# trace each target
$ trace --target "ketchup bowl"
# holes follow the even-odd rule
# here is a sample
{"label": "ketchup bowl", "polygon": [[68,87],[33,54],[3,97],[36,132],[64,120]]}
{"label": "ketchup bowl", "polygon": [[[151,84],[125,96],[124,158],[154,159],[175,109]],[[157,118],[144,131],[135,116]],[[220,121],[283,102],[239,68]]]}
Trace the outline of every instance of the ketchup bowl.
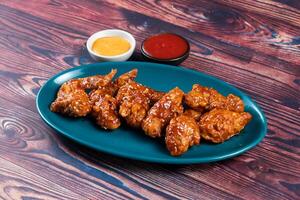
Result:
{"label": "ketchup bowl", "polygon": [[154,35],[147,38],[142,42],[141,46],[141,50],[143,57],[147,60],[154,62],[169,64],[176,65],[180,64],[182,62],[189,56],[190,48],[189,42],[184,38],[182,36],[172,33],[159,33],[161,34]]}

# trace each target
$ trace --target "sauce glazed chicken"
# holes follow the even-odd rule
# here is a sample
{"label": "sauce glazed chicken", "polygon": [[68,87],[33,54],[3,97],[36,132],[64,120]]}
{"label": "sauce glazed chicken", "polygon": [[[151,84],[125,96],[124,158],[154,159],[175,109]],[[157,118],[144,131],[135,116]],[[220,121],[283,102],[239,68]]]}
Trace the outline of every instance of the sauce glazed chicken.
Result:
{"label": "sauce glazed chicken", "polygon": [[143,85],[135,81],[138,71],[135,69],[121,75],[113,81],[113,79],[118,70],[113,69],[108,75],[98,75],[70,80],[64,83],[58,91],[57,97],[50,106],[50,110],[71,117],[81,117],[90,116],[98,126],[104,129],[111,130],[119,128],[123,121],[129,126],[133,128],[143,130],[147,136],[154,138],[164,138],[167,149],[172,156],[179,156],[188,151],[188,149],[205,141],[215,143],[221,143],[242,131],[252,118],[251,114],[244,111],[244,103],[239,97],[232,94],[224,96],[217,92],[215,89],[202,86],[198,84],[194,84],[191,91],[185,94],[180,88],[176,87],[165,93]]}
{"label": "sauce glazed chicken", "polygon": [[99,87],[103,87],[109,84],[116,73],[116,70],[112,70],[109,74],[103,76],[99,75],[76,79],[72,79],[64,83],[60,88],[57,94],[56,100],[51,104],[50,109],[52,112],[56,112],[73,117],[83,117],[90,113],[91,109],[91,104],[90,104],[88,95],[85,91],[91,89],[96,89]]}
{"label": "sauce glazed chicken", "polygon": [[119,88],[127,84],[127,82],[132,80],[136,77],[137,73],[137,69],[135,69],[123,74],[114,81],[105,86],[96,88],[98,89],[93,90],[89,93],[90,103],[92,105],[91,116],[95,119],[97,124],[101,127],[105,129],[109,129],[112,130],[118,128],[121,124],[120,118],[119,118],[117,109],[118,107],[118,102],[114,97]]}

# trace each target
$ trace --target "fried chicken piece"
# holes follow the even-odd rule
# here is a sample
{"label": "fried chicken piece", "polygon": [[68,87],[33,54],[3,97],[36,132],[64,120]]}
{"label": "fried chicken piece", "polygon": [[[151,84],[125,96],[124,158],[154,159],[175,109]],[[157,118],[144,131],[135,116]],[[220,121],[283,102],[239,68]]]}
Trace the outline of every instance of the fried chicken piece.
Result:
{"label": "fried chicken piece", "polygon": [[106,86],[111,83],[111,82],[113,78],[117,72],[117,70],[116,69],[112,69],[110,73],[106,75],[98,75],[81,78],[77,79],[81,82],[81,88],[85,90],[90,89],[97,89],[98,87],[102,87]]}
{"label": "fried chicken piece", "polygon": [[183,98],[184,92],[177,87],[176,87],[163,96],[159,101],[154,104],[152,108],[148,111],[147,117],[143,120],[142,125],[142,127],[146,134],[154,138],[157,137],[161,137],[162,131],[173,117],[175,117],[183,112],[182,100]]}
{"label": "fried chicken piece", "polygon": [[191,109],[186,109],[183,114],[184,115],[192,118],[196,121],[199,121],[202,114],[201,112]]}
{"label": "fried chicken piece", "polygon": [[221,143],[233,136],[237,134],[248,124],[252,117],[250,113],[244,112],[236,112],[227,110],[219,109],[213,109],[202,116],[199,122],[200,131],[201,137],[212,142],[217,143]]}
{"label": "fried chicken piece", "polygon": [[149,87],[148,87],[144,86],[149,89],[149,90],[151,105],[155,105],[153,104],[155,103],[161,99],[165,94],[164,92],[158,91],[155,90]]}
{"label": "fried chicken piece", "polygon": [[117,111],[117,101],[112,95],[113,91],[106,87],[99,87],[99,88],[90,92],[89,96],[92,107],[92,109],[91,114],[93,118],[95,118],[97,124],[101,127],[105,129],[114,129],[118,128],[121,124]]}
{"label": "fried chicken piece", "polygon": [[81,82],[78,80],[70,80],[62,85],[59,90],[57,96],[56,100],[51,104],[50,109],[53,112],[61,113],[72,117],[81,117],[85,116],[90,112],[91,108],[88,96],[82,88],[81,86]]}
{"label": "fried chicken piece", "polygon": [[118,92],[119,88],[126,84],[130,81],[132,81],[136,78],[138,70],[136,69],[134,69],[130,71],[121,75],[115,80],[107,85],[108,90],[109,89],[112,96],[116,96],[117,92]]}
{"label": "fried chicken piece", "polygon": [[244,104],[243,102],[239,97],[232,94],[229,94],[226,98],[226,104],[225,108],[228,110],[238,112],[244,112]]}
{"label": "fried chicken piece", "polygon": [[184,100],[185,104],[189,106],[191,108],[198,111],[203,112],[204,108],[208,105],[209,105],[209,102],[211,94],[210,90],[206,87],[203,87],[197,84],[194,84],[191,91],[186,94],[185,93]]}
{"label": "fried chicken piece", "polygon": [[115,74],[117,70],[113,70],[108,74],[103,76],[99,75],[83,78],[76,79],[72,79],[64,83],[60,88],[57,94],[56,100],[51,104],[50,109],[52,112],[56,112],[73,117],[82,117],[87,115],[91,111],[91,107],[88,96],[85,91],[87,89],[92,89],[107,85],[111,80]]}
{"label": "fried chicken piece", "polygon": [[139,128],[141,125],[142,120],[144,119],[147,113],[147,112],[150,108],[150,96],[149,89],[146,87],[138,83],[133,81],[129,81],[129,82],[121,87],[118,92],[116,98],[119,104],[119,114],[124,118],[128,125],[129,125],[135,128]]}
{"label": "fried chicken piece", "polygon": [[198,84],[194,84],[192,90],[188,93],[185,96],[184,102],[191,108],[198,111],[202,112],[205,110],[211,110],[215,108],[224,109],[233,111],[238,112],[243,112],[244,110],[244,105],[242,100],[238,97],[232,94],[230,94],[226,97],[225,97],[212,88],[204,87]]}
{"label": "fried chicken piece", "polygon": [[134,80],[137,74],[137,69],[134,69],[130,71],[119,76],[115,81],[111,82],[107,85],[104,87],[100,87],[97,89],[90,92],[89,96],[92,107],[91,115],[96,119],[96,123],[100,126],[105,129],[114,129],[118,128],[121,124],[121,122],[118,115],[117,109],[118,105],[117,101],[114,97],[119,88],[124,85],[130,80]]}
{"label": "fried chicken piece", "polygon": [[[136,78],[138,70],[136,69],[134,69],[120,76],[113,82],[115,90],[117,90],[124,85],[131,81],[134,81],[135,77]],[[149,90],[150,91],[146,91],[148,92],[150,96],[151,102],[155,103],[156,102],[166,93],[158,91],[157,91],[149,87],[145,86],[143,86]]]}
{"label": "fried chicken piece", "polygon": [[129,81],[133,81],[136,78],[138,70],[136,69],[134,69],[130,71],[119,76],[114,82],[115,87],[117,87],[117,89],[118,89],[129,82]]}
{"label": "fried chicken piece", "polygon": [[200,134],[199,127],[196,121],[191,117],[187,116],[184,114],[181,115],[172,119],[167,127],[166,132],[165,141],[168,151],[169,149],[170,154],[174,156],[178,156],[184,153],[188,150],[188,148],[194,145],[196,145],[200,143]]}

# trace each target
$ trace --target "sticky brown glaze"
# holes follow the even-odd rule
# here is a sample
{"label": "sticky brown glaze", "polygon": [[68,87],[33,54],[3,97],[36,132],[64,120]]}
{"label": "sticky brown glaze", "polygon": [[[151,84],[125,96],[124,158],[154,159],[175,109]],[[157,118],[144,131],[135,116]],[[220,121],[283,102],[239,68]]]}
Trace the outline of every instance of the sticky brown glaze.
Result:
{"label": "sticky brown glaze", "polygon": [[176,87],[163,96],[159,101],[154,104],[152,108],[148,111],[147,117],[143,120],[142,127],[145,132],[145,133],[151,137],[161,137],[162,131],[173,117],[177,116],[179,114],[183,113],[182,99],[183,99],[184,92],[177,87]]}
{"label": "sticky brown glaze", "polygon": [[229,94],[226,98],[226,102],[224,106],[221,108],[224,108],[231,111],[239,112],[243,112],[244,110],[244,104],[240,97],[236,96],[232,94]]}
{"label": "sticky brown glaze", "polygon": [[91,114],[93,118],[95,118],[97,124],[101,127],[105,129],[114,129],[118,128],[121,124],[117,111],[117,100],[113,97],[110,89],[105,87],[101,87],[96,90],[93,90],[89,95],[90,101],[92,105],[92,109]]}
{"label": "sticky brown glaze", "polygon": [[243,112],[244,110],[244,105],[241,99],[238,97],[232,94],[230,94],[226,97],[217,92],[216,90],[212,88],[204,87],[198,84],[194,84],[191,91],[186,94],[185,97],[184,102],[191,108],[201,112],[214,109],[215,108],[224,109],[233,111],[238,112]]}
{"label": "sticky brown glaze", "polygon": [[153,89],[149,87],[146,88],[148,88],[150,93],[150,97],[151,105],[152,105],[161,99],[165,94],[164,92],[158,91]]}
{"label": "sticky brown glaze", "polygon": [[110,73],[106,75],[98,75],[81,78],[77,79],[81,82],[81,85],[82,89],[97,89],[98,87],[102,87],[106,86],[110,83],[117,72],[117,70],[116,69],[112,69]]}
{"label": "sticky brown glaze", "polygon": [[199,121],[202,114],[201,112],[191,109],[186,109],[183,114],[184,115],[192,118],[197,121]]}
{"label": "sticky brown glaze", "polygon": [[187,116],[183,114],[179,116],[172,119],[167,127],[166,132],[165,140],[166,146],[171,155],[176,156],[177,156],[181,155],[187,151],[190,146],[196,145],[200,143],[200,134],[199,127],[197,123],[194,118]]}
{"label": "sticky brown glaze", "polygon": [[252,117],[250,113],[244,112],[238,113],[240,112],[235,112],[227,110],[217,109],[213,109],[202,116],[199,122],[200,131],[201,137],[212,142],[217,143],[221,143],[235,135],[239,133],[250,121]]}
{"label": "sticky brown glaze", "polygon": [[81,81],[77,80],[70,80],[62,85],[58,91],[56,100],[51,104],[50,109],[53,112],[61,113],[72,117],[82,117],[87,115],[91,110],[91,105],[90,105],[88,96],[82,88],[81,85]]}
{"label": "sticky brown glaze", "polygon": [[142,85],[133,81],[130,81],[130,82],[120,88],[116,97],[117,100],[119,104],[119,114],[124,118],[128,125],[129,125],[135,128],[139,128],[141,125],[142,120],[144,119],[147,113],[147,112],[150,108],[150,96],[149,89]]}
{"label": "sticky brown glaze", "polygon": [[132,81],[136,78],[138,71],[137,69],[134,69],[130,71],[121,75],[115,80],[106,88],[109,88],[111,90],[112,96],[115,96],[117,93],[120,87],[121,87],[126,84],[130,81]]}
{"label": "sticky brown glaze", "polygon": [[76,79],[72,79],[64,83],[60,88],[57,94],[57,97],[54,102],[50,105],[50,109],[52,112],[56,112],[73,117],[82,117],[87,115],[91,111],[91,107],[88,96],[85,91],[87,89],[92,89],[107,85],[112,79],[116,73],[116,70],[112,70],[109,74],[105,75],[98,75],[82,78]]}

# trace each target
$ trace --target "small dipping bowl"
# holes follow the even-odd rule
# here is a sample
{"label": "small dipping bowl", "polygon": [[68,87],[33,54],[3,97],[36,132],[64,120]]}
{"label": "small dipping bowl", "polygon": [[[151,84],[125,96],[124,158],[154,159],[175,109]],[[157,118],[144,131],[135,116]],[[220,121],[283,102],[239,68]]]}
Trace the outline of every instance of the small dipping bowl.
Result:
{"label": "small dipping bowl", "polygon": [[[106,29],[108,30],[103,30],[95,33],[88,38],[86,46],[89,53],[92,58],[97,61],[125,61],[129,59],[132,55],[135,49],[136,43],[136,42],[133,36],[129,33],[125,31],[117,29]],[[120,37],[128,41],[130,45],[130,49],[124,53],[117,55],[111,56],[101,55],[93,51],[92,48],[95,41],[100,38],[104,38],[105,37]]]}
{"label": "small dipping bowl", "polygon": [[190,46],[188,41],[186,39],[179,35],[172,33],[159,33],[161,34],[154,35],[149,37],[142,42],[141,49],[142,54],[145,59],[154,62],[162,63],[167,64],[177,65],[184,61],[189,55],[190,50]]}

